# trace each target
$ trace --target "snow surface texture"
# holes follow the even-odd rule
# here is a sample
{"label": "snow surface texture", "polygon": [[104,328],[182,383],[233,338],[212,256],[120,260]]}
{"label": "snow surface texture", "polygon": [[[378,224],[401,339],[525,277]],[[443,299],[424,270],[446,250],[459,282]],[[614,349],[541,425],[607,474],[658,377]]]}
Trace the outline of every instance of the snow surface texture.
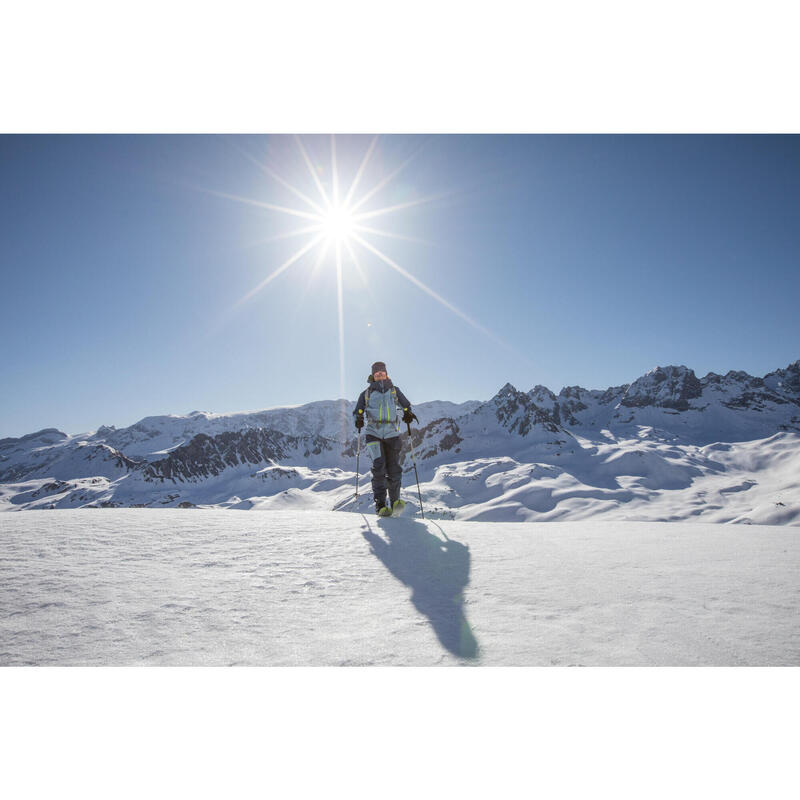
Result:
{"label": "snow surface texture", "polygon": [[228,665],[800,665],[800,538],[794,528],[717,526],[712,524],[583,522],[527,525],[377,518],[356,513],[254,512],[250,514],[121,509],[3,515],[0,519],[0,665]]}
{"label": "snow surface texture", "polygon": [[[690,520],[800,526],[800,364],[800,360],[758,379],[739,371],[699,378],[685,366],[657,367],[628,385],[599,391],[567,386],[557,395],[540,385],[525,393],[507,383],[490,401],[457,404],[441,401],[413,405],[419,419],[410,439],[405,433],[404,495],[419,512],[414,461],[417,465],[426,517],[437,519],[520,522],[589,519],[656,521]],[[148,417],[124,430],[104,426],[93,432],[73,436],[51,429],[0,441],[0,510],[71,509],[84,507],[215,508],[246,510],[366,510],[371,506],[370,459],[363,446],[359,455],[351,417],[354,401],[337,400],[238,414],[191,413],[185,416]],[[354,497],[357,464],[361,477],[358,502]]]}

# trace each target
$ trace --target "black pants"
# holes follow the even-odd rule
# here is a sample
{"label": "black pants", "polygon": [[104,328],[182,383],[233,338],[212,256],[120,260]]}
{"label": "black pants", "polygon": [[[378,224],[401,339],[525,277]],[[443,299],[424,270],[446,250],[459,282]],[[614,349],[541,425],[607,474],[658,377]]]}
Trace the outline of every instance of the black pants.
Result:
{"label": "black pants", "polygon": [[400,461],[402,445],[400,435],[382,440],[370,434],[366,438],[367,448],[372,459],[372,485],[375,502],[379,505],[384,505],[386,501],[386,493],[388,487],[389,505],[399,498],[402,475],[402,467]]}

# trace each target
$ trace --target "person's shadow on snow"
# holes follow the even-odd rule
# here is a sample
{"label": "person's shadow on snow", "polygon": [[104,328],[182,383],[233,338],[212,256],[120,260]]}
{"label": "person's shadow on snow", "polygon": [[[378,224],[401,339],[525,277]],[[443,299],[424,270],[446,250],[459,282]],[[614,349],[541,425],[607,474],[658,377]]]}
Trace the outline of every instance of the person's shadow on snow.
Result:
{"label": "person's shadow on snow", "polygon": [[463,607],[463,591],[469,582],[470,556],[468,547],[443,535],[444,540],[430,533],[423,523],[410,519],[378,519],[377,524],[385,534],[385,539],[374,532],[365,516],[366,529],[362,533],[376,555],[394,576],[412,589],[412,604],[428,618],[442,645],[453,654],[466,659],[477,658],[478,644],[465,617]]}

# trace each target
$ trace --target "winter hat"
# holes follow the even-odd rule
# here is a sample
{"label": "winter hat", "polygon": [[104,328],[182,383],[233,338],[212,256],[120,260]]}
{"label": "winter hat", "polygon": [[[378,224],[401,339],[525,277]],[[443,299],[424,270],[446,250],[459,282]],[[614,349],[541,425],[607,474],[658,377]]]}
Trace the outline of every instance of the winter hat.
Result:
{"label": "winter hat", "polygon": [[385,362],[379,361],[372,364],[371,370],[373,375],[378,371],[386,371],[386,366]]}

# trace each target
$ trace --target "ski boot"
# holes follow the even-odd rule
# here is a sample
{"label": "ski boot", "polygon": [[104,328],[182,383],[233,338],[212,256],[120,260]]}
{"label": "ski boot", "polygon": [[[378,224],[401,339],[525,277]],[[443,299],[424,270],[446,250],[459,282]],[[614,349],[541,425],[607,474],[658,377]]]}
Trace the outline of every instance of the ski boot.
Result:
{"label": "ski boot", "polygon": [[392,504],[392,515],[397,516],[401,515],[405,511],[406,503],[402,500],[398,498]]}
{"label": "ski boot", "polygon": [[386,506],[385,501],[377,500],[375,502],[377,515],[382,517],[386,517],[390,516],[392,512],[391,508]]}

